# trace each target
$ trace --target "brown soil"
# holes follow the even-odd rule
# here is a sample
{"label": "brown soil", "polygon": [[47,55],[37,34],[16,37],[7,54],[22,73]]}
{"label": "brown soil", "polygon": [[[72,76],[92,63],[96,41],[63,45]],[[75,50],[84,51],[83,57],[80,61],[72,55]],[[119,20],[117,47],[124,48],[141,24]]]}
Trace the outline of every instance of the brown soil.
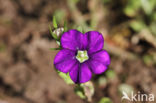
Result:
{"label": "brown soil", "polygon": [[[0,53],[0,103],[84,103],[85,101],[81,99],[74,93],[73,88],[75,86],[68,85],[59,77],[54,68],[53,63],[54,56],[56,55],[57,51],[50,51],[49,48],[58,46],[50,35],[48,27],[51,21],[51,17],[56,9],[61,8],[68,10],[66,6],[66,2],[63,0],[0,0],[0,45],[4,45],[4,49]],[[144,93],[154,93],[156,96],[156,71],[154,66],[146,66],[140,59],[130,60],[120,58],[113,55],[111,56],[112,60],[111,65],[109,68],[114,70],[117,75],[114,79],[109,81],[108,85],[104,88],[100,88],[95,83],[96,91],[93,97],[93,102],[96,103],[104,96],[110,97],[115,103],[120,103],[121,98],[118,92],[118,86],[122,83],[126,83],[132,86],[137,90],[141,91]],[[121,78],[126,77],[124,80]]]}

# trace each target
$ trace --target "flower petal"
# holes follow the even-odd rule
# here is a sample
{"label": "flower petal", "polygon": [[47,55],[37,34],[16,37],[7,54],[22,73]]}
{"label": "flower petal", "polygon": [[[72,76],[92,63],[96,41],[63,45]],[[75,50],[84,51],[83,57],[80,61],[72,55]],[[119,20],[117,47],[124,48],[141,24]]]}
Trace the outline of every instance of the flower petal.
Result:
{"label": "flower petal", "polygon": [[92,76],[92,73],[89,67],[87,62],[85,62],[81,64],[79,74],[79,83],[84,83],[90,80]]}
{"label": "flower petal", "polygon": [[102,50],[97,52],[96,52],[90,55],[90,59],[98,61],[104,64],[105,65],[109,65],[111,61],[110,58],[110,57],[107,51],[106,50]]}
{"label": "flower petal", "polygon": [[107,70],[107,66],[102,64],[102,63],[95,60],[89,60],[88,62],[92,72],[95,74],[100,74]]}
{"label": "flower petal", "polygon": [[76,83],[84,83],[90,80],[92,76],[92,73],[88,66],[89,65],[85,62],[81,64],[78,64],[74,65],[73,69],[69,72],[69,74],[72,80]]}
{"label": "flower petal", "polygon": [[102,49],[104,44],[104,39],[101,33],[100,33],[96,31],[90,31],[86,33],[85,33],[88,37],[88,43],[89,41],[88,48],[88,53],[90,54],[98,51]]}
{"label": "flower petal", "polygon": [[63,50],[59,51],[55,57],[54,62],[54,64],[56,68],[57,69],[62,72],[66,73],[70,71],[77,61],[75,57],[75,52],[70,50],[65,49],[61,49]]}
{"label": "flower petal", "polygon": [[72,69],[69,73],[70,77],[71,78],[73,82],[78,83],[79,81],[79,63],[78,63],[74,65]]}
{"label": "flower petal", "polygon": [[64,33],[61,38],[61,44],[62,48],[64,48],[72,50],[79,50],[77,49],[83,50],[87,48],[88,42],[87,35],[85,35],[82,33],[76,30],[69,30],[69,31]]}

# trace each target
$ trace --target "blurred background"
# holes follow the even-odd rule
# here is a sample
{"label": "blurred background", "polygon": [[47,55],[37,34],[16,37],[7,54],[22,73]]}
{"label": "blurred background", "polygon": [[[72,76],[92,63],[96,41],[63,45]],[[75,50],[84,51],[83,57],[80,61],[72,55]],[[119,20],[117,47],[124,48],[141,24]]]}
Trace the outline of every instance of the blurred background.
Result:
{"label": "blurred background", "polygon": [[[67,85],[63,80],[56,72],[53,65],[53,59],[58,51],[50,51],[50,48],[59,47],[50,34],[48,26],[52,24],[52,17],[55,16],[60,27],[62,27],[65,20],[69,28],[78,28],[80,25],[85,31],[92,30],[96,30],[102,33],[105,40],[105,44],[104,48],[111,54],[111,64],[106,72],[100,75],[93,76],[92,82],[93,81],[95,89],[95,93],[92,99],[92,103],[105,103],[103,102],[99,102],[103,97],[107,97],[115,103],[121,103],[121,93],[123,90],[128,91],[139,91],[142,93],[148,94],[153,93],[156,97],[156,0],[0,0],[0,103],[74,103],[87,103],[73,92],[74,85]],[[138,103],[150,103],[148,102],[135,102]]]}

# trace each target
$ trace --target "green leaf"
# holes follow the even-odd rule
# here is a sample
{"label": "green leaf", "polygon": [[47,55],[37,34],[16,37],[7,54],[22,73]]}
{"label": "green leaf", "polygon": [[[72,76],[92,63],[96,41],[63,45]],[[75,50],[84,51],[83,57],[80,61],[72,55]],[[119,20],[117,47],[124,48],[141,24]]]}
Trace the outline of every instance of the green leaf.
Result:
{"label": "green leaf", "polygon": [[56,9],[58,10],[55,10],[53,15],[55,16],[57,23],[57,24],[61,24],[65,18],[66,15],[65,10],[61,9]]}
{"label": "green leaf", "polygon": [[154,9],[156,9],[156,0],[141,0],[142,7],[144,11],[147,15],[150,15],[154,13],[155,12]]}
{"label": "green leaf", "polygon": [[56,42],[60,47],[60,44],[61,46],[60,41],[56,41]]}
{"label": "green leaf", "polygon": [[50,25],[49,26],[49,30],[52,37],[57,40],[58,39],[57,35],[52,32],[52,29]]}
{"label": "green leaf", "polygon": [[142,7],[145,13],[147,14],[151,14],[153,8],[152,7],[150,4],[150,0],[141,0]]}
{"label": "green leaf", "polygon": [[58,28],[57,21],[55,16],[53,16],[53,26],[56,30]]}
{"label": "green leaf", "polygon": [[79,27],[78,25],[77,30],[83,33],[83,29],[80,25]]}
{"label": "green leaf", "polygon": [[85,99],[86,97],[84,93],[84,90],[82,86],[81,85],[77,85],[74,89],[75,93],[82,99]]}
{"label": "green leaf", "polygon": [[69,75],[69,73],[63,73],[58,71],[59,76],[61,76],[67,84],[74,84]]}
{"label": "green leaf", "polygon": [[150,29],[152,33],[156,36],[156,28],[155,30],[156,26],[156,22],[154,22],[150,24]]}
{"label": "green leaf", "polygon": [[75,92],[81,99],[85,99],[86,98],[82,91],[75,91]]}
{"label": "green leaf", "polygon": [[130,23],[130,27],[137,32],[138,32],[147,26],[145,24],[142,20],[135,20],[131,22]]}
{"label": "green leaf", "polygon": [[50,48],[50,50],[61,50],[61,48]]}
{"label": "green leaf", "polygon": [[97,103],[111,103],[113,102],[109,99],[111,98],[105,97],[101,98],[101,100]]}
{"label": "green leaf", "polygon": [[68,22],[64,21],[64,32],[67,32],[68,28],[67,27],[67,23]]}
{"label": "green leaf", "polygon": [[113,70],[109,70],[106,72],[106,76],[109,78],[114,78],[116,74],[115,73]]}
{"label": "green leaf", "polygon": [[141,1],[139,0],[128,0],[127,3],[127,4],[124,9],[124,13],[128,16],[132,17],[137,15],[139,8],[140,10],[141,5]]}

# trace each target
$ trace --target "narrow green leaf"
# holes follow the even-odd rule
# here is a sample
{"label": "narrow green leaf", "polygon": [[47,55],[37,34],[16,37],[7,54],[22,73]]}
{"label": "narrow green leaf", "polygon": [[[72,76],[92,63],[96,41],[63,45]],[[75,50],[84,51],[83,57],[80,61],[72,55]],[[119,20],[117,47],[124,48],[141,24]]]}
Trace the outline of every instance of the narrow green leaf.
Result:
{"label": "narrow green leaf", "polygon": [[53,16],[53,26],[56,30],[58,28],[57,21],[55,16]]}
{"label": "narrow green leaf", "polygon": [[111,98],[105,97],[101,98],[101,100],[97,103],[111,103],[113,102],[109,99]]}
{"label": "narrow green leaf", "polygon": [[51,34],[53,34],[51,26],[49,24],[49,30],[52,37],[54,36]]}
{"label": "narrow green leaf", "polygon": [[61,50],[61,48],[50,48],[50,50]]}
{"label": "narrow green leaf", "polygon": [[55,35],[52,31],[52,29],[50,25],[49,26],[50,33],[53,38],[57,40],[58,39],[56,33]]}
{"label": "narrow green leaf", "polygon": [[56,42],[60,47],[60,44],[61,46],[60,41],[56,41]]}

